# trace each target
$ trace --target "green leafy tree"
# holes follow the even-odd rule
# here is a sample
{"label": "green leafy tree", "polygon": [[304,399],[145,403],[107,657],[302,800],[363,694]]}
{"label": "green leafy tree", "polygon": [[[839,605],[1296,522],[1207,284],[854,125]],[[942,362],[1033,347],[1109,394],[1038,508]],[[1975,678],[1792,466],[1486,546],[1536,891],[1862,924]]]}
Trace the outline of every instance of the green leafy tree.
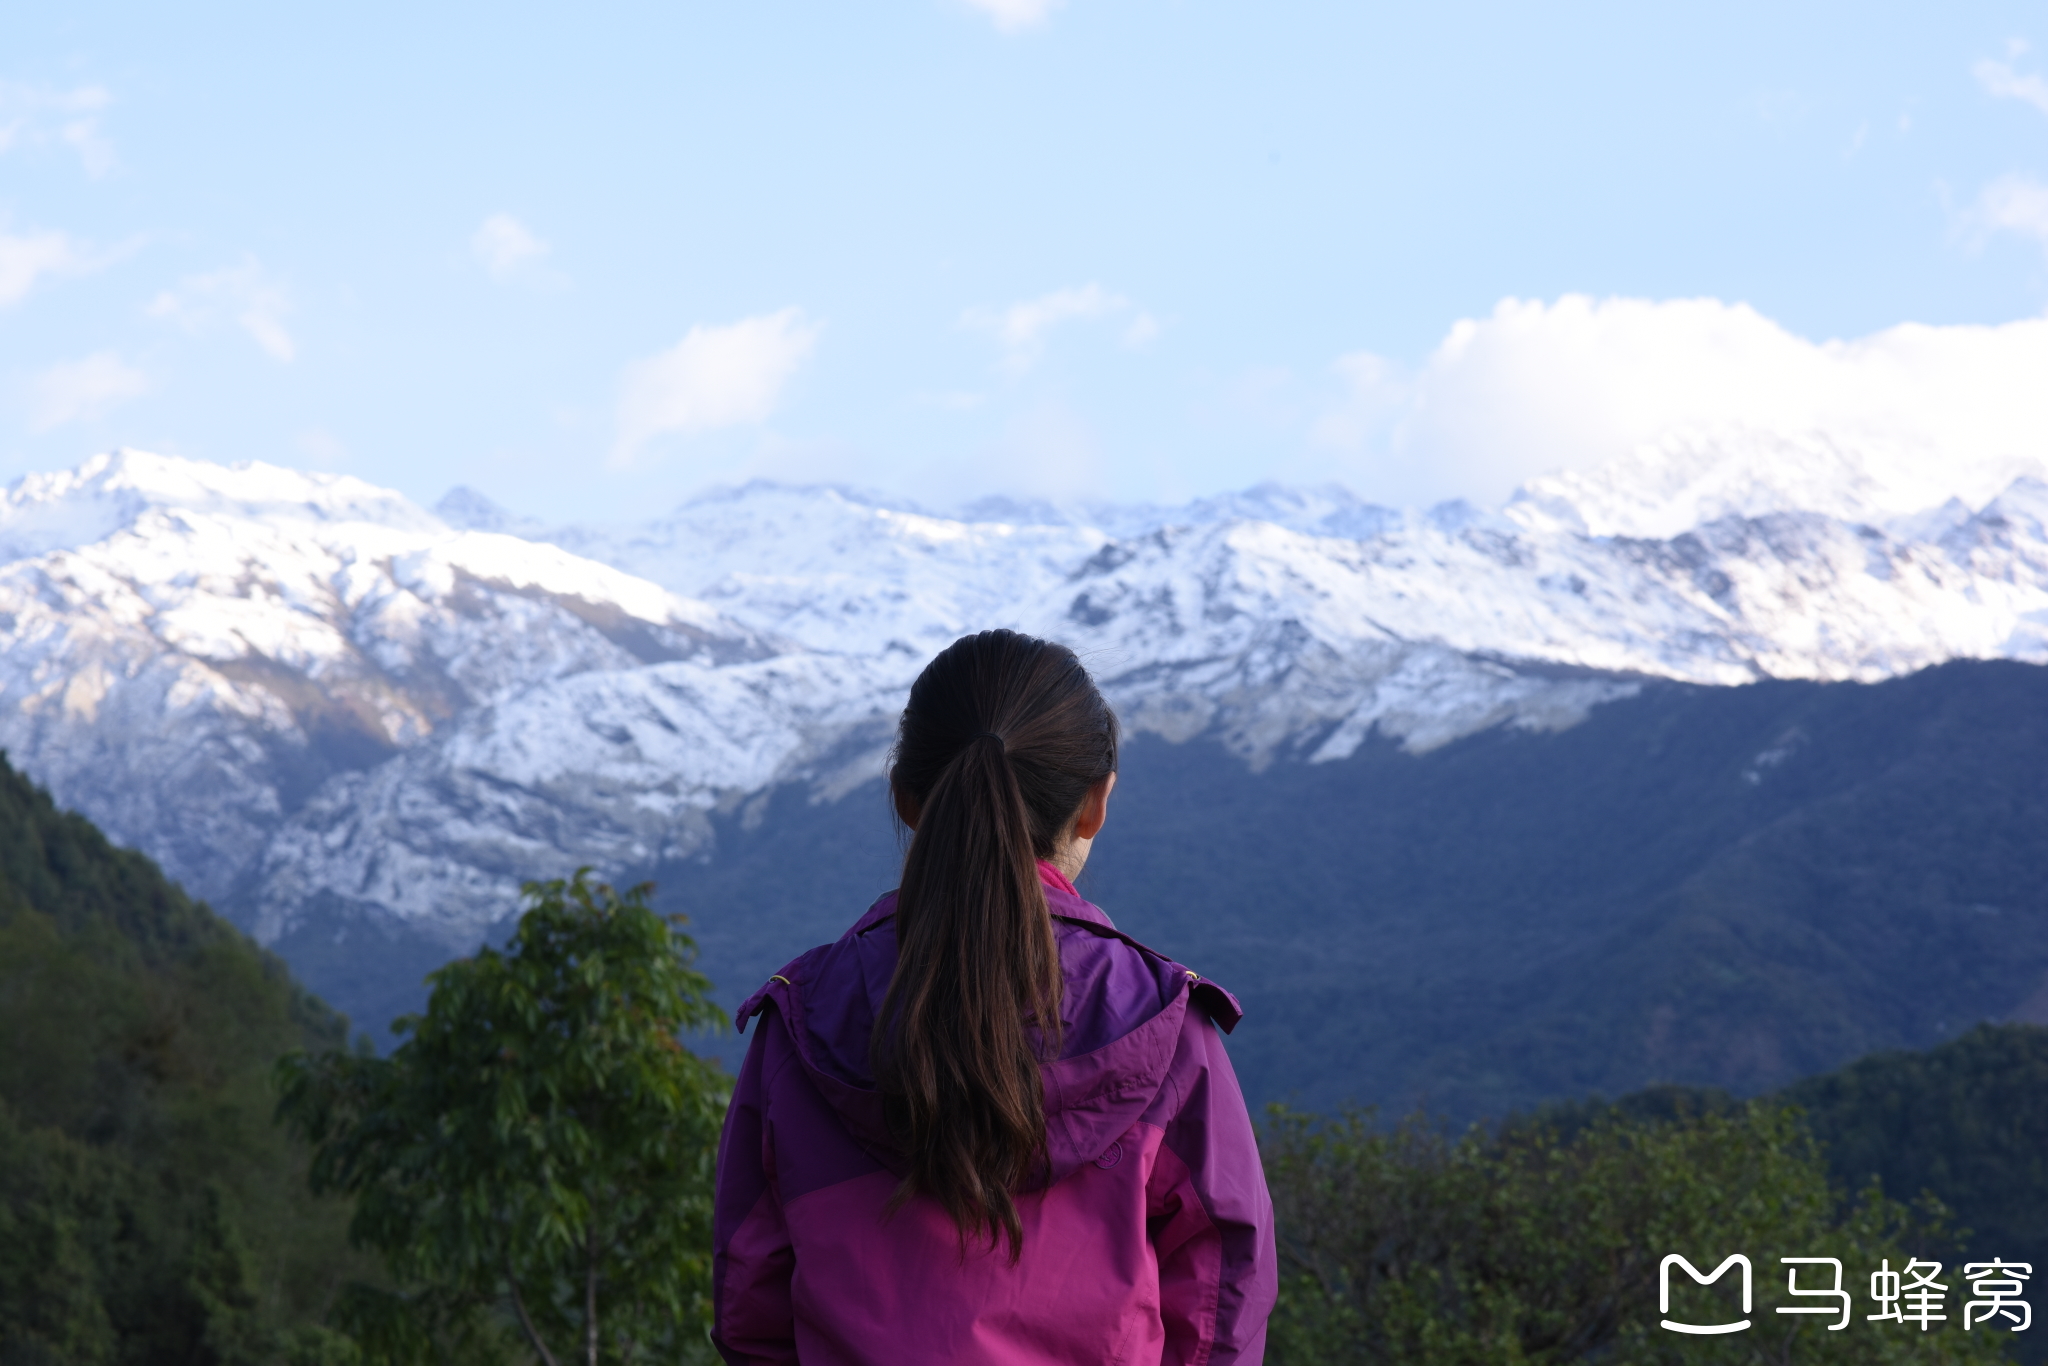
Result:
{"label": "green leafy tree", "polygon": [[84,818],[65,812],[0,758],[0,1366],[349,1366],[352,1346],[322,1327],[340,1283],[374,1269],[346,1243],[347,1205],[312,1195],[306,1184],[308,1154],[270,1123],[273,1066],[281,1052],[341,1045],[347,1023],[293,983],[283,965],[181,890],[140,854],[115,847]]}
{"label": "green leafy tree", "polygon": [[[1873,1187],[1846,1201],[1830,1189],[1822,1157],[1790,1107],[1760,1102],[1655,1121],[1613,1112],[1580,1120],[1568,1138],[1542,1122],[1451,1137],[1417,1117],[1388,1132],[1357,1113],[1332,1122],[1275,1108],[1262,1137],[1283,1240],[1283,1288],[1270,1335],[1274,1363],[1368,1363],[1405,1366],[1507,1366],[1514,1363],[1959,1363],[2009,1360],[2010,1332],[1960,1330],[1960,1276],[1950,1276],[1950,1322],[1933,1332],[1865,1321],[1867,1276],[1887,1257],[1896,1270],[1912,1255],[1943,1254],[1949,1239],[1937,1204],[1910,1212]],[[1755,1296],[1751,1330],[1718,1337],[1685,1337],[1660,1328],[1658,1277],[1663,1256],[1678,1252],[1708,1271],[1734,1251],[1752,1258]],[[1784,1256],[1838,1257],[1856,1316],[1846,1329],[1833,1333],[1814,1317],[1776,1315],[1787,1296]],[[1729,1277],[1711,1289],[1695,1287],[1680,1273],[1672,1315],[1693,1322],[1732,1322]],[[1802,1289],[1826,1282],[1807,1267]]]}
{"label": "green leafy tree", "polygon": [[351,1239],[380,1255],[395,1289],[351,1285],[339,1318],[374,1359],[398,1362],[503,1359],[522,1342],[546,1366],[708,1358],[710,1227],[715,1149],[729,1087],[718,1067],[681,1047],[679,1032],[724,1027],[687,935],[648,907],[648,885],[618,894],[584,870],[572,879],[525,885],[529,906],[504,953],[487,949],[435,972],[427,1011],[393,1026],[410,1037],[387,1058],[339,1052],[291,1055],[280,1062],[280,1117],[314,1145],[313,1185],[356,1197]]}
{"label": "green leafy tree", "polygon": [[0,1101],[0,1364],[102,1366],[117,1362],[121,1339],[103,1304],[94,1244],[104,1244],[108,1201],[101,1194],[121,1176],[112,1161],[51,1129],[25,1133]]}

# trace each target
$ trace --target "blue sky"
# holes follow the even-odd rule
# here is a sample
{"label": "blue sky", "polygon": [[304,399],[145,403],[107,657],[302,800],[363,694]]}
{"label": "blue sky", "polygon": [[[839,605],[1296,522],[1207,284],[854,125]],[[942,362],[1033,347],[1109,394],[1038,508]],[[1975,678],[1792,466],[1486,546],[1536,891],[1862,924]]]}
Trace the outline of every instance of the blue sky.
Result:
{"label": "blue sky", "polygon": [[[880,0],[864,3],[739,5],[233,7],[64,4],[16,12],[0,62],[0,474],[63,467],[111,445],[347,471],[429,501],[459,481],[537,517],[637,518],[709,483],[761,476],[869,484],[938,505],[988,492],[1173,500],[1254,482],[1334,478],[1388,502],[1496,496],[1537,469],[1591,462],[1677,422],[1732,421],[1959,433],[1949,375],[1973,375],[1970,434],[1985,455],[2047,454],[2048,124],[2048,13],[2037,4],[1426,5],[1140,0]],[[1919,408],[1897,398],[1900,365],[1921,368]]]}

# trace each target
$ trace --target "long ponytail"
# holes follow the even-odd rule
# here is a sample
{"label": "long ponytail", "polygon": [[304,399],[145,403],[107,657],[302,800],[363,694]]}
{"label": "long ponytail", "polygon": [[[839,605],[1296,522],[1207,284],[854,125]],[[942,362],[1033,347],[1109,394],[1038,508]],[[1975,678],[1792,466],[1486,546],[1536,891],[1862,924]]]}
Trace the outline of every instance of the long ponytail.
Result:
{"label": "long ponytail", "polygon": [[928,665],[911,689],[893,757],[890,788],[915,828],[905,859],[895,918],[899,958],[870,1046],[891,1127],[907,1154],[909,1170],[891,1208],[918,1194],[937,1200],[965,1240],[1007,1238],[1012,1262],[1021,1252],[1022,1232],[1012,1192],[1043,1171],[1047,1154],[1040,1062],[1059,1056],[1062,975],[1036,861],[1053,855],[1091,789],[1117,767],[1117,722],[1083,667],[1069,649],[1011,631],[988,631],[958,640]]}

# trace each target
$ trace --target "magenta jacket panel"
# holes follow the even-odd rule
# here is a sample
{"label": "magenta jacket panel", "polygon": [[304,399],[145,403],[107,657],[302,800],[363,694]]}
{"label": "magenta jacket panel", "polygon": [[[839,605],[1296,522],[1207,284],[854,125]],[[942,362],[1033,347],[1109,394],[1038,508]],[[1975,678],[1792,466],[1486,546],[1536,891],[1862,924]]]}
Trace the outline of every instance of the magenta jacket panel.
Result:
{"label": "magenta jacket panel", "polygon": [[1259,1363],[1278,1285],[1272,1211],[1248,1112],[1220,1036],[1242,1016],[1230,993],[1129,939],[1050,866],[1042,867],[1065,979],[1063,1056],[1043,1069],[1051,1182],[1019,1199],[1024,1252],[1013,1266],[1006,1250],[974,1242],[963,1256],[952,1222],[928,1199],[885,1212],[903,1171],[866,1061],[870,1031],[895,967],[894,894],[883,897],[838,941],[797,958],[739,1009],[737,1023],[759,1020],[727,1117],[719,1155],[715,1235],[715,1343],[728,1363],[800,1363],[809,1366],[1096,1366],[1102,1363]]}

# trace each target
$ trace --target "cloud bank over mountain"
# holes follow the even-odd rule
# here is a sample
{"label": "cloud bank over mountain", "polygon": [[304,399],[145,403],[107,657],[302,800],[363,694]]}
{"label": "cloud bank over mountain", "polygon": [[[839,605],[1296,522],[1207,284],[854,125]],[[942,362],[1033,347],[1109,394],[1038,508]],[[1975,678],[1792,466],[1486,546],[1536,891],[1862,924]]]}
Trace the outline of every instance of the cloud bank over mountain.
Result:
{"label": "cloud bank over mountain", "polygon": [[[944,508],[984,495],[1175,504],[1258,483],[1339,481],[1376,504],[1497,503],[1534,476],[1591,471],[1639,446],[1736,431],[1978,467],[2038,456],[2048,71],[2024,16],[1912,6],[1863,16],[1847,46],[1838,22],[1752,1],[1623,24],[1514,7],[1224,6],[952,0],[787,23],[751,6],[636,11],[632,38],[581,15],[524,13],[481,33],[454,14],[410,15],[403,45],[307,12],[195,46],[172,16],[25,14],[0,73],[0,318],[0,480],[126,444],[230,463],[297,453],[304,468],[340,467],[427,504],[461,483],[544,520],[618,520],[750,477],[886,489],[892,502]],[[332,120],[367,88],[381,93],[364,119]]]}
{"label": "cloud bank over mountain", "polygon": [[2048,458],[2048,319],[2027,319],[1996,326],[1899,325],[1860,339],[1816,341],[1802,338],[1747,306],[1710,299],[1658,301],[1567,296],[1552,303],[1505,299],[1486,317],[1458,322],[1422,365],[1412,371],[1363,352],[1337,362],[1347,399],[1321,419],[1317,439],[1342,454],[1331,469],[1382,502],[1426,502],[1456,496],[1496,503],[1533,476],[1594,470],[1648,445],[1696,434],[1744,430],[1785,438],[1825,437],[1855,447],[1894,492],[1886,506],[1898,513],[1953,495],[1977,503]]}

